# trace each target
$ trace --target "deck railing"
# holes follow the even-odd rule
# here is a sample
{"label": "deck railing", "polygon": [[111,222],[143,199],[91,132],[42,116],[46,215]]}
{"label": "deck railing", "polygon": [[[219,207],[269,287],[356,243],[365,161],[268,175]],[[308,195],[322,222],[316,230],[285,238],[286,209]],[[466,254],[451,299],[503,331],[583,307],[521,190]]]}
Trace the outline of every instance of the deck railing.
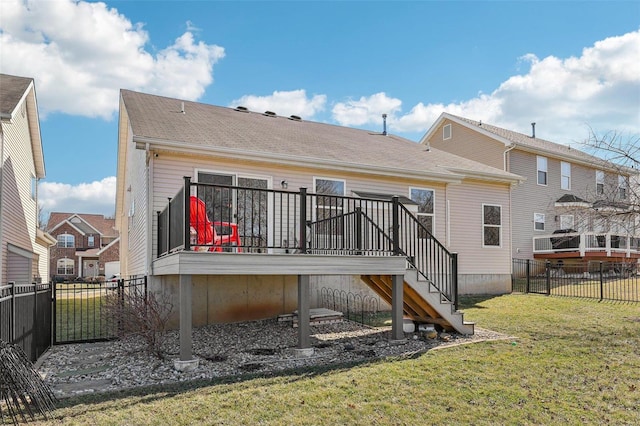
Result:
{"label": "deck railing", "polygon": [[304,187],[297,191],[291,191],[212,184],[194,183],[187,176],[184,186],[158,215],[158,237],[157,252],[159,257],[175,251],[186,250],[221,252],[282,254],[286,253],[338,255],[405,256],[409,266],[416,269],[422,278],[451,302],[457,303],[457,255],[448,251],[416,216],[395,197],[390,201],[384,200],[309,193]]}
{"label": "deck railing", "polygon": [[640,253],[640,237],[631,235],[626,235],[614,233],[604,233],[590,232],[582,233],[574,232],[572,233],[567,233],[539,236],[533,237],[533,250],[534,254],[548,253],[579,252],[582,257],[588,252],[604,252],[609,256],[613,255],[629,257],[633,254]]}

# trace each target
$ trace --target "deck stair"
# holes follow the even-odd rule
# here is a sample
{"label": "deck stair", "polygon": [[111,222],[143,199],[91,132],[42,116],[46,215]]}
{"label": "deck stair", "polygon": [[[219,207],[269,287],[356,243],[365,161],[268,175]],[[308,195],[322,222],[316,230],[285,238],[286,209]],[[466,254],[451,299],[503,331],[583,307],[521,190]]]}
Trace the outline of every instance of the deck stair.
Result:
{"label": "deck stair", "polygon": [[[403,295],[403,313],[419,323],[426,323],[437,324],[449,331],[454,330],[462,334],[469,335],[474,334],[474,323],[465,321],[462,312],[456,310],[453,303],[446,298],[436,287],[427,281],[418,279],[419,275],[415,269],[407,269],[404,276]],[[384,300],[391,304],[392,284],[392,277],[388,275],[362,275],[361,280],[365,283]]]}

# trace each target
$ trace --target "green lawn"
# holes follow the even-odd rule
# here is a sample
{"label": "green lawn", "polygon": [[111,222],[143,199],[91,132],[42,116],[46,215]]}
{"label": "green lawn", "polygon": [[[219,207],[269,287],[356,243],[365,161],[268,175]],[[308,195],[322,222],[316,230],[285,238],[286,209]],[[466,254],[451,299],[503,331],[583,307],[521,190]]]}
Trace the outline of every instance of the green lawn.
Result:
{"label": "green lawn", "polygon": [[114,325],[105,314],[105,295],[96,292],[88,295],[81,293],[75,298],[71,296],[64,298],[58,298],[56,301],[56,313],[55,317],[56,325],[56,342],[62,342],[99,339],[112,336],[114,332]]}
{"label": "green lawn", "polygon": [[252,377],[224,382],[192,383],[118,394],[88,396],[62,401],[52,424],[102,425],[211,424],[336,425],[351,424],[374,425],[491,425],[554,424],[573,425],[594,424],[631,425],[640,423],[640,308],[638,304],[606,303],[577,299],[514,294],[500,297],[463,299],[461,307],[465,310],[465,319],[476,321],[477,326],[514,335],[516,339],[480,343],[431,351],[413,359],[394,360],[294,373],[271,377]]}

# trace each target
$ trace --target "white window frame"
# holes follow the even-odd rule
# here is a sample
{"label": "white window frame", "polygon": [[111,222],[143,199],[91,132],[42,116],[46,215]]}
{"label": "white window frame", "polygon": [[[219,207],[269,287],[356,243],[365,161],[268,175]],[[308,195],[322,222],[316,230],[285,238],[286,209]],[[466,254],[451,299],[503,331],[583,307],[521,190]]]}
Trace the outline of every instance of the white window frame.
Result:
{"label": "white window frame", "polygon": [[[545,231],[545,214],[543,213],[534,213],[534,231]],[[537,226],[541,224],[541,228]]]}
{"label": "white window frame", "polygon": [[[538,185],[544,186],[548,186],[548,161],[547,157],[541,156],[536,156],[536,161],[537,165],[536,180]],[[540,184],[540,174],[542,171],[544,174],[545,182]]]}
{"label": "white window frame", "polygon": [[450,123],[443,126],[443,140],[448,140],[452,138],[452,126]]}
{"label": "white window frame", "polygon": [[[62,258],[57,260],[56,265],[56,275],[74,275],[75,269],[75,265],[73,259],[66,258]],[[60,272],[62,268],[64,272]]]}
{"label": "white window frame", "polygon": [[57,241],[57,247],[66,248],[74,248],[75,246],[75,236],[71,234],[65,233],[64,234],[60,234],[56,237]]}
{"label": "white window frame", "polygon": [[[575,229],[575,219],[574,215],[560,215],[560,228],[558,228],[562,230],[569,229]],[[565,226],[565,224],[569,224],[569,226]]]}
{"label": "white window frame", "polygon": [[36,177],[32,175],[31,178],[31,196],[32,200],[37,200],[37,183],[38,181]]}
{"label": "white window frame", "polygon": [[561,164],[561,189],[566,190],[571,190],[571,163],[562,161]]}
{"label": "white window frame", "polygon": [[[229,176],[232,177],[232,186],[238,186],[238,179],[248,179],[263,180],[267,182],[267,189],[269,190],[273,189],[273,177],[268,175],[252,174],[226,170],[199,168],[194,168],[195,183],[198,183],[198,177],[200,173],[204,174]],[[274,210],[273,197],[268,197],[267,212],[267,222],[270,224],[273,220]],[[274,233],[273,226],[268,226],[267,233],[267,244],[270,246],[274,244]],[[237,201],[236,197],[237,192],[233,190],[233,202],[235,207]]]}
{"label": "white window frame", "polygon": [[431,213],[425,212],[421,212],[420,209],[421,206],[418,203],[418,211],[416,214],[417,218],[420,219],[420,217],[431,217],[431,229],[428,229],[428,232],[433,235],[436,228],[435,220],[436,202],[436,194],[435,190],[430,188],[414,187],[409,187],[409,198],[417,203],[419,201],[412,199],[412,191],[424,191],[432,193],[432,206],[433,210]]}
{"label": "white window frame", "polygon": [[87,243],[88,247],[95,247],[95,236],[93,235],[89,235],[87,238]]}
{"label": "white window frame", "polygon": [[[483,203],[482,206],[481,216],[482,230],[482,248],[501,248],[503,239],[502,238],[502,205],[492,204],[487,204]],[[485,207],[498,207],[500,210],[500,225],[490,224],[485,224]],[[485,238],[485,227],[498,228],[499,232],[498,237],[499,241],[499,245],[487,245]]]}
{"label": "white window frame", "polygon": [[627,193],[628,185],[627,177],[623,175],[618,175],[618,195],[620,199],[627,199],[628,195]]}
{"label": "white window frame", "polygon": [[604,195],[605,177],[605,172],[601,170],[596,170],[596,195]]}

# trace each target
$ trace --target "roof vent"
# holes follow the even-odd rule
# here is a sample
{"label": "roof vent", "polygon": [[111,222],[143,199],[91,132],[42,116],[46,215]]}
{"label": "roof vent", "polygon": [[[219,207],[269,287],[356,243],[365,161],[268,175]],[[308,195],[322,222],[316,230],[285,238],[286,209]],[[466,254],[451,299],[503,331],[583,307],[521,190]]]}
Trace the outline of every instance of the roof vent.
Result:
{"label": "roof vent", "polygon": [[534,122],[531,123],[532,129],[532,135],[531,137],[535,139],[535,127],[536,123]]}
{"label": "roof vent", "polygon": [[301,121],[301,117],[296,115],[292,115],[288,118],[291,120],[297,121]]}
{"label": "roof vent", "polygon": [[383,122],[383,131],[382,133],[383,135],[387,135],[387,126],[386,124],[387,114],[385,113],[382,114]]}
{"label": "roof vent", "polygon": [[242,112],[249,112],[249,111],[246,107],[242,106],[238,106],[234,109],[237,111]]}
{"label": "roof vent", "polygon": [[482,127],[480,126],[482,126],[482,122],[480,119],[478,126]]}
{"label": "roof vent", "polygon": [[272,111],[265,111],[264,114],[266,116],[275,117],[276,115],[276,113]]}

